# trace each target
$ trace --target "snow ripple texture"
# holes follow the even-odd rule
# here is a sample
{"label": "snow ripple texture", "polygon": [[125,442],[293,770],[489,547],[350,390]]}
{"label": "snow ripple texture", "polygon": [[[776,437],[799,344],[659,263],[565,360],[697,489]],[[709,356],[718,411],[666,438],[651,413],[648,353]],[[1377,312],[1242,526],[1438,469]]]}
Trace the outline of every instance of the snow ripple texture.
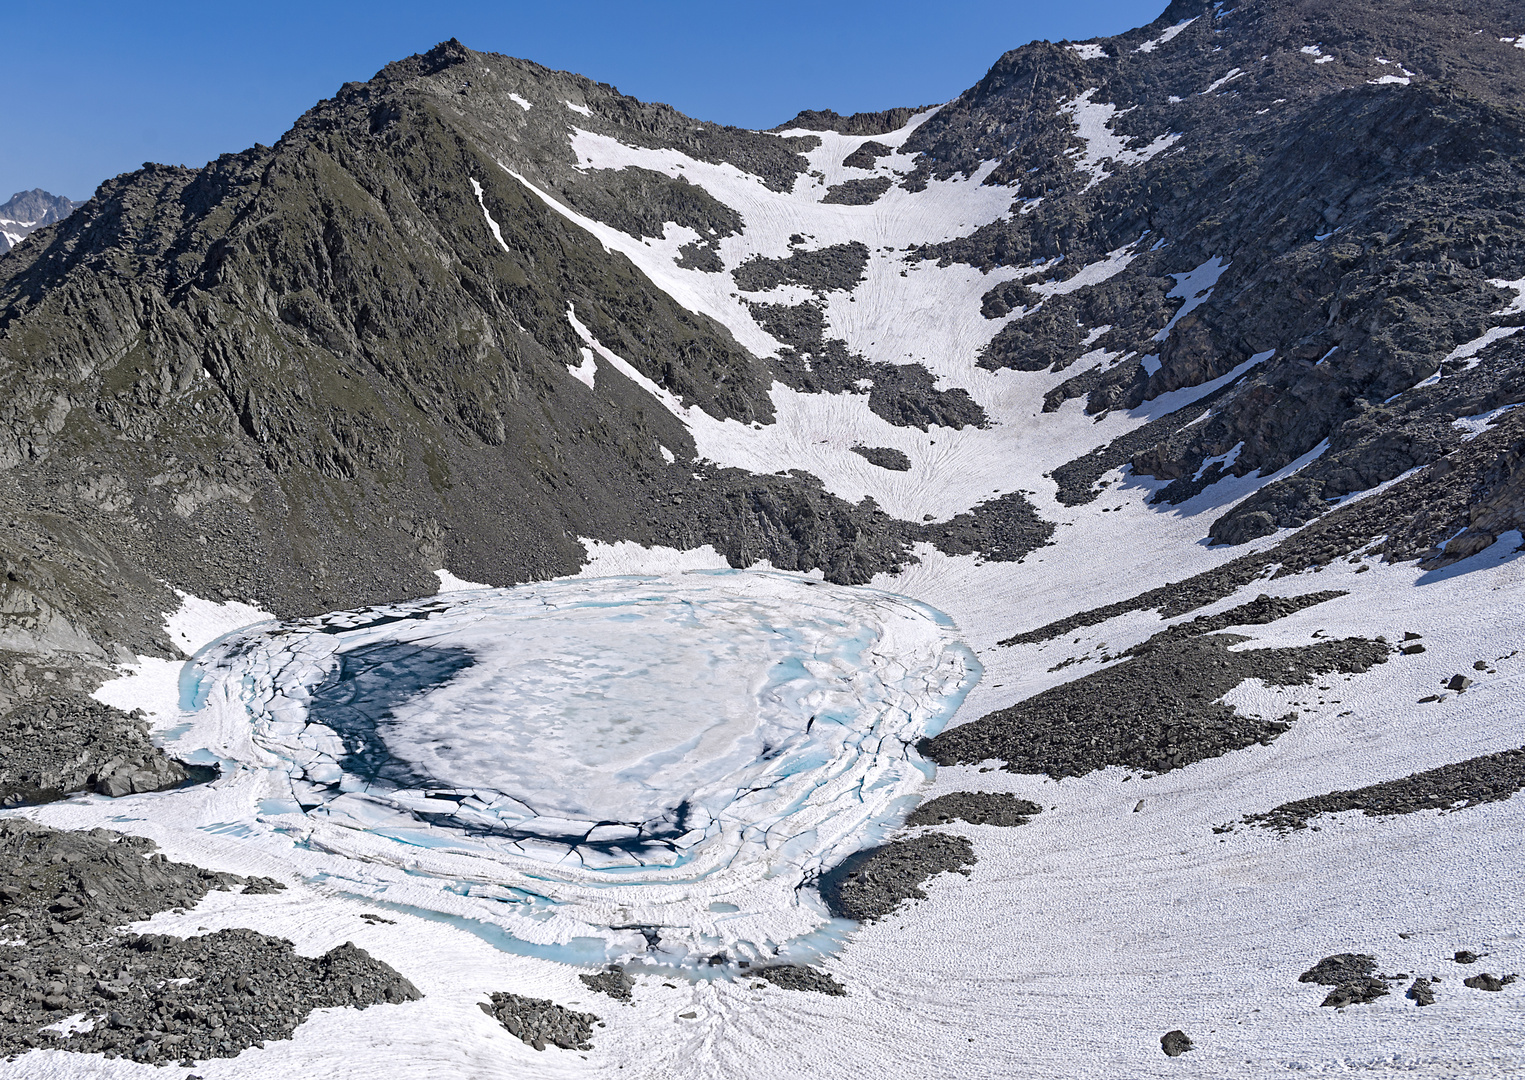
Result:
{"label": "snow ripple texture", "polygon": [[813,953],[831,933],[829,917],[803,883],[896,825],[931,769],[913,750],[916,740],[943,727],[980,670],[946,616],[907,598],[769,573],[709,571],[659,577],[584,579],[472,592],[252,629],[209,646],[187,670],[184,692],[232,777],[260,778],[253,836],[299,836],[305,849],[338,857],[327,879],[392,902],[495,924],[517,941],[570,948],[566,960],[624,957],[683,964],[723,951],[733,960]]}

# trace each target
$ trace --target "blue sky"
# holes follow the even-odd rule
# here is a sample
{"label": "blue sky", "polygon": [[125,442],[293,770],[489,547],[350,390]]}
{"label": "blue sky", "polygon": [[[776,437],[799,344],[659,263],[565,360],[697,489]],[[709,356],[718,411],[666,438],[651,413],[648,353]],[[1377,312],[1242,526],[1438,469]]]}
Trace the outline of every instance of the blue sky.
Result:
{"label": "blue sky", "polygon": [[83,0],[25,20],[28,31],[8,38],[0,78],[5,123],[0,126],[0,199],[36,185],[80,200],[103,179],[152,161],[199,165],[220,153],[276,141],[300,113],[347,81],[367,79],[384,64],[454,36],[471,48],[520,56],[616,85],[628,95],[666,102],[701,119],[753,127],[770,127],[809,107],[845,112],[946,101],[976,81],[1002,52],[1037,38],[1077,40],[1120,32],[1157,18],[1168,0],[1087,0],[839,3],[587,2],[572,4],[470,1],[431,3],[264,0],[257,4],[114,2]]}

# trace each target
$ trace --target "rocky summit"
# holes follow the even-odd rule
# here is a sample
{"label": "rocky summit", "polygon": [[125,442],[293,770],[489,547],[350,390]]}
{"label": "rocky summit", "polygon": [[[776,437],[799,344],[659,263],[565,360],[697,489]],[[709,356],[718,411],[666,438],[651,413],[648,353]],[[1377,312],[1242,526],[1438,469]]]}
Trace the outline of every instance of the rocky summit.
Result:
{"label": "rocky summit", "polygon": [[[765,132],[707,122],[583,77],[447,41],[318,102],[280,138],[192,168],[152,165],[107,181],[83,205],[34,189],[0,211],[0,847],[0,1077],[115,1075],[131,1061],[236,1076],[475,1073],[484,1060],[589,1075],[797,1076],[799,1060],[849,1076],[1147,1075],[1194,1066],[1226,1078],[1357,1067],[1372,1075],[1508,1075],[1525,1066],[1513,1031],[1525,953],[1512,929],[1525,750],[1525,13],[1506,0],[1176,0],[1151,24],[1111,38],[1020,45],[953,101],[848,115],[809,109]],[[764,821],[758,788],[728,781],[726,804],[675,798],[662,859],[624,843],[643,822],[578,822],[526,794],[432,773],[508,694],[471,654],[441,674],[404,633],[477,620],[473,599],[558,578],[647,575],[676,591],[695,573],[748,573],[729,604],[781,595],[772,575],[898,597],[958,648],[920,668],[842,603],[831,656],[780,606],[747,612],[802,654],[735,682],[764,705],[798,686],[803,735],[757,725],[755,758],[799,784],[813,725],[845,724],[859,765],[887,747],[916,763],[908,796],[877,766],[837,772]],[[346,683],[345,648],[388,637],[388,667],[363,694]],[[590,651],[564,699],[646,701],[590,681],[617,665]],[[649,767],[716,759],[757,778],[697,735]],[[670,854],[709,835],[729,837],[723,867]],[[429,746],[399,748],[408,708],[434,718]],[[341,703],[351,727],[316,732],[310,702]],[[494,753],[531,736],[499,716]]]}
{"label": "rocky summit", "polygon": [[6,203],[0,203],[0,253],[7,251],[33,232],[42,227],[66,218],[79,204],[63,196],[55,196],[39,188],[35,188],[29,191],[17,192]]}

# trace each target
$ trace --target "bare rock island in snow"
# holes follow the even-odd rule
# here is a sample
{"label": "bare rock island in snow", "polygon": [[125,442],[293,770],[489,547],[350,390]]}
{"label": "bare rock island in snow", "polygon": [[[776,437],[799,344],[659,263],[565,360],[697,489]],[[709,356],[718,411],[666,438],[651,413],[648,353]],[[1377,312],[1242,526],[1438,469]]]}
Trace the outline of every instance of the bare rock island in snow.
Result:
{"label": "bare rock island in snow", "polygon": [[1356,1068],[1371,1076],[1510,1075],[1525,1067],[1518,1042],[1525,707],[1525,20],[1513,3],[1174,0],[1153,24],[1112,37],[1014,47],[952,102],[849,115],[810,109],[766,132],[710,124],[583,77],[447,41],[319,101],[280,138],[193,168],[154,165],[108,180],[84,203],[28,191],[0,207],[0,1077],[130,1076],[157,1064],[214,1077],[392,1075],[782,1076],[1156,1076],[1191,1068],[1229,1079]]}

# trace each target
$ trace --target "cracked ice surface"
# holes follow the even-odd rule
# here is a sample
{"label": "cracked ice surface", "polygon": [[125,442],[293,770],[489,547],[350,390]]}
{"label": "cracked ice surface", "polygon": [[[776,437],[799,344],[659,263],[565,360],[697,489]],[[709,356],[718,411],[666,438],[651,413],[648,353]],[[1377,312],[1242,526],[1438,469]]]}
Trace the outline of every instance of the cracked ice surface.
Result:
{"label": "cracked ice surface", "polygon": [[[189,668],[183,685],[187,705],[203,703],[183,741],[216,748],[228,787],[242,793],[250,842],[300,843],[322,877],[348,891],[496,925],[517,940],[589,953],[678,963],[718,951],[759,959],[828,927],[830,919],[800,886],[810,875],[881,837],[929,775],[913,744],[942,726],[977,677],[978,666],[944,615],[906,598],[768,573],[706,571],[655,577],[581,579],[459,594],[253,629],[213,643]],[[660,943],[653,946],[635,927],[660,927]]]}

